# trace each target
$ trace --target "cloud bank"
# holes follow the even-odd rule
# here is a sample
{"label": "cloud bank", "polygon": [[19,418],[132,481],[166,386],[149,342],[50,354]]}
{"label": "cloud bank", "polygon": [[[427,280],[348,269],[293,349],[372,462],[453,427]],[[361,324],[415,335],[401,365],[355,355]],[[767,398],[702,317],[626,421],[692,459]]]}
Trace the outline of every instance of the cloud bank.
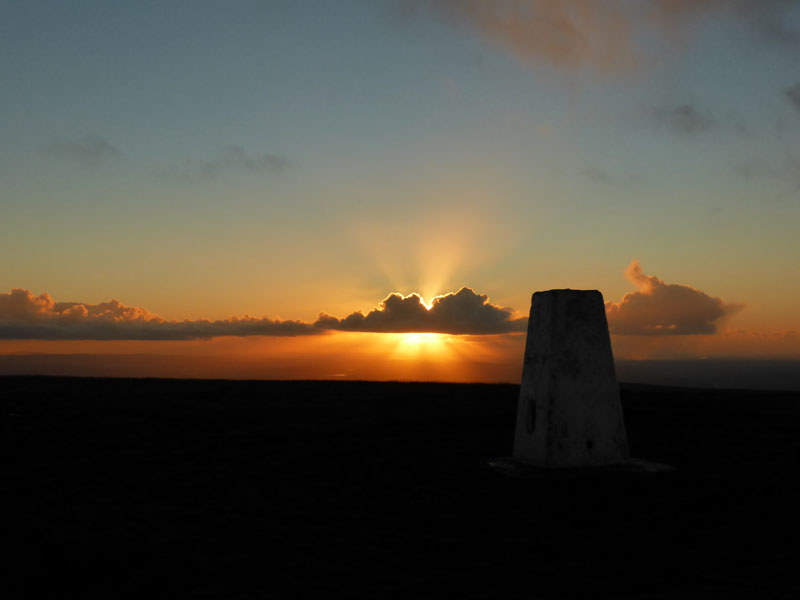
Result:
{"label": "cloud bank", "polygon": [[723,318],[733,314],[741,309],[743,305],[726,303],[722,299],[712,297],[688,285],[668,284],[654,276],[644,274],[639,262],[634,259],[626,269],[625,274],[629,281],[638,287],[638,291],[626,294],[619,302],[606,302],[606,309],[610,331],[616,334],[659,335],[712,334],[717,333],[717,324]]}
{"label": "cloud bank", "polygon": [[309,324],[296,321],[285,321],[246,316],[241,318],[233,317],[224,320],[168,321],[142,308],[126,306],[115,300],[94,305],[90,304],[69,302],[55,302],[49,294],[45,293],[35,297],[29,290],[14,289],[9,293],[0,294],[0,339],[85,340],[180,340],[205,339],[221,336],[248,336],[252,335],[283,336],[312,335],[320,332]]}
{"label": "cloud bank", "polygon": [[513,319],[511,310],[491,304],[488,300],[488,296],[477,294],[469,287],[463,287],[457,292],[435,297],[431,304],[431,308],[427,309],[419,295],[413,294],[406,296],[392,294],[382,301],[379,307],[369,312],[366,316],[360,312],[354,312],[341,320],[322,313],[315,325],[320,328],[347,331],[374,332],[430,332],[456,334],[497,334],[525,330],[527,326],[527,318]]}
{"label": "cloud bank", "polygon": [[322,334],[329,330],[371,332],[433,332],[455,334],[493,334],[524,330],[528,319],[512,319],[512,311],[490,304],[487,297],[465,287],[460,291],[435,298],[429,311],[418,295],[390,294],[378,307],[365,316],[360,312],[355,312],[341,320],[323,313],[315,323],[246,316],[213,321],[207,320],[169,321],[143,308],[127,306],[117,300],[96,304],[69,302],[57,302],[47,293],[36,296],[28,290],[16,289],[0,294],[0,339],[85,340],[179,340],[206,339],[223,336],[294,336]]}
{"label": "cloud bank", "polygon": [[[28,290],[16,289],[0,294],[0,339],[81,340],[188,340],[230,336],[294,336],[317,335],[332,331],[390,333],[425,332],[458,335],[490,335],[527,331],[528,318],[515,318],[512,310],[491,303],[487,295],[479,294],[466,286],[457,291],[434,298],[429,309],[418,294],[403,295],[393,292],[366,315],[357,310],[341,319],[322,312],[314,323],[247,316],[216,320],[169,321],[143,308],[124,305],[116,300],[96,304],[69,302],[55,302],[47,292],[36,296]],[[638,287],[637,291],[627,294],[618,302],[606,302],[606,308],[610,331],[615,334],[678,335],[716,333],[720,320],[738,311],[743,305],[729,303],[686,285],[668,284],[654,276],[645,275],[637,260],[626,268],[626,277]]]}

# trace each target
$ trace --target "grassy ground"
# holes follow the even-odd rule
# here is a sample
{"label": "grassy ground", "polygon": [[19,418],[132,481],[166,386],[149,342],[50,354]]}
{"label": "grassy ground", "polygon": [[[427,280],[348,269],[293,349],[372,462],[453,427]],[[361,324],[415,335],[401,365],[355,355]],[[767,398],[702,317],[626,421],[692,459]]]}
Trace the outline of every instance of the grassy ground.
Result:
{"label": "grassy ground", "polygon": [[676,466],[676,472],[653,475],[615,473],[601,478],[512,479],[486,468],[485,460],[511,454],[517,386],[395,383],[194,381],[1,377],[2,449],[3,538],[12,554],[3,577],[8,598],[106,597],[283,598],[348,596],[374,598],[798,598],[800,594],[797,512],[800,505],[800,393],[683,390],[622,385],[622,395],[632,455]]}

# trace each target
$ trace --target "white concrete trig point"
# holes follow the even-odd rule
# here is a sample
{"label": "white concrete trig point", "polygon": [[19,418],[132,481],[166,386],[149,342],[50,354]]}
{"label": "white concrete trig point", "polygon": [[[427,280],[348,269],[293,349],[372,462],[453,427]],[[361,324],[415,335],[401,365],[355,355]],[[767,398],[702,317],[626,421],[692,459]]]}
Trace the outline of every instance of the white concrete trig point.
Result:
{"label": "white concrete trig point", "polygon": [[526,343],[513,453],[514,462],[545,468],[622,466],[631,464],[603,299],[600,291],[561,289],[533,293]]}

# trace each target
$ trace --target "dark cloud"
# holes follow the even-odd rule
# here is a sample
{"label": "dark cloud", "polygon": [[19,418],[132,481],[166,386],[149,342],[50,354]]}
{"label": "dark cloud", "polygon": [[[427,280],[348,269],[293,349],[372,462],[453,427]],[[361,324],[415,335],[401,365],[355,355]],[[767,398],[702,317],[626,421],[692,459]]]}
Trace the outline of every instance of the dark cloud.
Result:
{"label": "dark cloud", "polygon": [[784,90],[786,97],[790,102],[794,108],[800,111],[800,82],[791,86]]}
{"label": "dark cloud", "polygon": [[186,159],[183,163],[165,169],[161,174],[176,177],[188,181],[213,179],[226,174],[235,173],[245,173],[258,174],[279,172],[289,167],[292,162],[286,157],[278,154],[264,153],[257,155],[249,155],[242,146],[230,145],[223,148],[214,159],[206,160]]}
{"label": "dark cloud", "polygon": [[432,301],[431,308],[427,309],[418,295],[403,296],[399,294],[390,294],[380,305],[365,316],[360,312],[355,312],[340,320],[322,313],[315,325],[321,328],[348,331],[381,332],[430,332],[456,334],[495,334],[526,330],[527,318],[513,319],[511,310],[491,304],[487,296],[476,294],[471,288],[463,287],[457,292],[437,297]]}
{"label": "dark cloud", "polygon": [[290,336],[319,334],[319,330],[308,324],[296,321],[284,321],[246,316],[241,318],[232,317],[224,320],[168,321],[142,308],[125,306],[116,300],[95,305],[82,303],[63,302],[57,303],[46,293],[36,296],[24,289],[13,289],[10,293],[0,294],[0,339],[96,340],[185,340],[229,336],[265,335],[270,336]]}
{"label": "dark cloud", "polygon": [[638,291],[626,294],[619,303],[607,302],[606,308],[610,331],[617,334],[675,335],[688,334],[712,334],[717,332],[717,324],[722,318],[733,314],[741,309],[743,305],[726,303],[722,299],[712,297],[688,285],[668,284],[654,276],[644,274],[638,261],[633,261],[627,268],[625,273],[627,278],[638,287]]}
{"label": "dark cloud", "polygon": [[123,158],[123,152],[104,138],[95,136],[87,136],[76,140],[55,140],[40,147],[41,152],[54,157],[95,164],[105,160]]}
{"label": "dark cloud", "polygon": [[690,29],[694,22],[708,14],[727,15],[741,22],[760,39],[784,45],[800,43],[800,33],[790,25],[789,12],[797,0],[649,0],[632,2],[624,0],[398,0],[404,14],[429,14],[456,25],[467,26],[489,41],[501,47],[524,62],[544,62],[560,67],[572,68],[586,66],[605,71],[625,70],[642,62],[643,46],[637,40],[659,37],[677,46],[686,36],[676,34]]}
{"label": "dark cloud", "polygon": [[715,128],[718,124],[715,118],[709,113],[701,111],[690,104],[685,103],[671,106],[652,107],[649,112],[651,116],[656,122],[672,131],[682,134],[687,134],[691,135],[710,131]]}

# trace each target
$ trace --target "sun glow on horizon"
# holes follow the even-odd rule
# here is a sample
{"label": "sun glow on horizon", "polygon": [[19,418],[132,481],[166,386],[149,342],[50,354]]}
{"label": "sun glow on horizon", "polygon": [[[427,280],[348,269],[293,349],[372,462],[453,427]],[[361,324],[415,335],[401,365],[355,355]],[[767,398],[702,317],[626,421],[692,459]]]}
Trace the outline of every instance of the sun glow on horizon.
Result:
{"label": "sun glow on horizon", "polygon": [[441,343],[443,336],[442,334],[421,332],[414,332],[410,333],[399,334],[403,336],[403,341],[402,343],[410,345],[429,344]]}
{"label": "sun glow on horizon", "polygon": [[408,333],[384,334],[389,336],[394,346],[392,352],[393,355],[404,358],[443,357],[452,352],[448,338],[452,337],[444,334],[425,332],[410,332]]}

